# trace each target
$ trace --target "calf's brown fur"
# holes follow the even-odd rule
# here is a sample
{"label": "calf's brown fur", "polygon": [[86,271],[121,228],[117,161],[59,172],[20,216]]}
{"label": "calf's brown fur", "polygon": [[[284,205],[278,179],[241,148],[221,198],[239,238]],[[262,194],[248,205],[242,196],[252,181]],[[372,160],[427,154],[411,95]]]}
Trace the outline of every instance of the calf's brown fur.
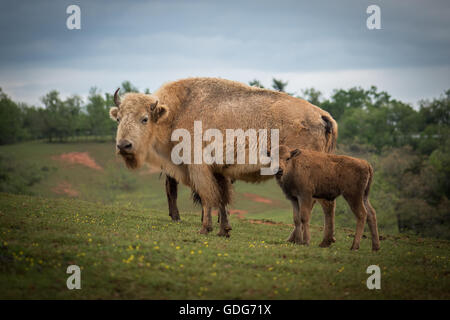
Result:
{"label": "calf's brown fur", "polygon": [[[336,155],[313,151],[296,149],[291,151],[285,146],[279,147],[280,169],[276,176],[278,182],[286,196],[292,203],[294,207],[294,229],[288,240],[295,243],[308,245],[310,241],[310,234],[309,225],[314,198],[320,199],[333,200],[341,194],[345,198],[357,220],[355,237],[351,249],[355,250],[359,249],[366,218],[372,235],[372,250],[377,251],[380,247],[377,225],[376,213],[370,203],[368,198],[373,176],[373,169],[367,161],[346,156]],[[325,236],[333,230],[325,230]]]}

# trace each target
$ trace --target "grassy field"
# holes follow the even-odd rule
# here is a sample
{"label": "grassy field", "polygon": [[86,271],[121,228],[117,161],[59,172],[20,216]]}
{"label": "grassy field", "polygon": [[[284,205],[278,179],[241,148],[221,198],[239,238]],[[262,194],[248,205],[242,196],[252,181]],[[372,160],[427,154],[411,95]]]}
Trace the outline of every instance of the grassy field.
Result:
{"label": "grassy field", "polygon": [[[21,172],[32,172],[37,178],[20,189],[25,195],[16,195],[14,189],[0,195],[0,298],[89,299],[103,298],[198,299],[450,299],[449,242],[398,234],[391,221],[376,205],[378,195],[375,183],[374,205],[380,216],[381,252],[370,252],[370,237],[363,239],[359,252],[349,251],[354,231],[354,219],[344,203],[339,203],[337,213],[336,243],[330,248],[324,249],[317,247],[322,237],[322,214],[316,209],[312,227],[312,244],[308,247],[292,245],[285,242],[291,230],[291,208],[273,181],[259,185],[237,183],[231,223],[233,227],[230,239],[217,237],[218,225],[210,235],[200,235],[200,210],[192,206],[188,188],[180,188],[179,203],[182,221],[174,224],[169,220],[163,182],[157,172],[146,169],[128,173],[114,156],[112,143],[49,144],[34,142],[0,147],[0,155],[9,167],[1,173],[4,179],[18,178]],[[73,263],[82,267],[82,290],[67,290],[66,285],[66,267]],[[382,269],[381,290],[368,290],[366,286],[366,268],[374,263]],[[66,161],[61,155],[74,152],[87,152],[98,168]]]}

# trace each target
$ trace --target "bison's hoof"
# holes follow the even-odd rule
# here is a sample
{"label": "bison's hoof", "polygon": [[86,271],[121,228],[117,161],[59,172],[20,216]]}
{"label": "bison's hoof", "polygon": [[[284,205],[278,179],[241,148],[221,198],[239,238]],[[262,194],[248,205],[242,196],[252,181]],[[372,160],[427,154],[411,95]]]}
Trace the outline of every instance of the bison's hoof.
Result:
{"label": "bison's hoof", "polygon": [[380,250],[380,246],[372,246],[372,251],[376,251]]}
{"label": "bison's hoof", "polygon": [[333,242],[336,242],[332,240],[323,240],[319,245],[319,247],[325,248],[330,247]]}
{"label": "bison's hoof", "polygon": [[212,231],[212,227],[202,227],[199,231],[200,234],[207,234]]}
{"label": "bison's hoof", "polygon": [[354,245],[349,249],[353,251],[359,250],[359,246],[357,246]]}
{"label": "bison's hoof", "polygon": [[297,234],[294,230],[286,241],[289,242],[296,244],[304,244],[304,242],[302,238],[301,234]]}
{"label": "bison's hoof", "polygon": [[220,230],[217,235],[223,237],[228,237],[226,238],[230,237],[230,235],[228,231],[229,230]]}
{"label": "bison's hoof", "polygon": [[290,242],[296,244],[300,244],[298,245],[304,244],[303,240],[300,238],[292,236],[290,236],[287,240],[287,242]]}
{"label": "bison's hoof", "polygon": [[334,237],[333,236],[331,240],[334,244],[336,242],[336,238]]}
{"label": "bison's hoof", "polygon": [[179,212],[177,211],[173,212],[170,212],[169,215],[171,218],[173,222],[182,220],[180,218]]}

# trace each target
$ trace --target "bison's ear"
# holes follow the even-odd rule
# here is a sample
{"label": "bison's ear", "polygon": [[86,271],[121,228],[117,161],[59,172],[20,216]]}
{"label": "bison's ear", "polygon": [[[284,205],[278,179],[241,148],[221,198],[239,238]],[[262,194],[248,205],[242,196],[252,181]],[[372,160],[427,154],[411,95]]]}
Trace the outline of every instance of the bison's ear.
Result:
{"label": "bison's ear", "polygon": [[112,120],[117,121],[117,118],[119,109],[116,107],[111,107],[109,111],[110,117]]}
{"label": "bison's ear", "polygon": [[158,105],[152,108],[151,109],[151,118],[154,123],[157,123],[162,121],[168,117],[169,110],[167,106],[165,105]]}

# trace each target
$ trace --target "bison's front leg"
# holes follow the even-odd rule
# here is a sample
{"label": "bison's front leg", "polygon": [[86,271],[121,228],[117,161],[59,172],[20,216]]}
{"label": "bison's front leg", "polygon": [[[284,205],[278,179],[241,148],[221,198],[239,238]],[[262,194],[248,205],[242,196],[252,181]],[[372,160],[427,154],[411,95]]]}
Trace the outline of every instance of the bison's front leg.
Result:
{"label": "bison's front leg", "polygon": [[211,208],[209,207],[202,206],[202,227],[199,231],[200,234],[206,234],[212,231],[212,223]]}
{"label": "bison's front leg", "polygon": [[173,178],[167,175],[166,176],[166,182],[165,184],[167,197],[168,201],[169,211],[169,215],[172,219],[174,221],[180,221],[180,217],[179,212],[177,206],[177,192],[178,182]]}
{"label": "bison's front leg", "polygon": [[218,234],[218,236],[230,237],[229,231],[233,230],[232,229],[228,221],[228,212],[224,206],[223,206],[219,208],[219,213],[218,213],[220,225],[220,230]]}
{"label": "bison's front leg", "polygon": [[189,166],[189,176],[191,187],[195,193],[197,193],[201,201],[203,213],[201,233],[206,233],[212,230],[211,208],[218,208],[225,207],[227,203],[225,203],[223,194],[216,178],[212,172],[210,167],[206,165],[193,164]]}

